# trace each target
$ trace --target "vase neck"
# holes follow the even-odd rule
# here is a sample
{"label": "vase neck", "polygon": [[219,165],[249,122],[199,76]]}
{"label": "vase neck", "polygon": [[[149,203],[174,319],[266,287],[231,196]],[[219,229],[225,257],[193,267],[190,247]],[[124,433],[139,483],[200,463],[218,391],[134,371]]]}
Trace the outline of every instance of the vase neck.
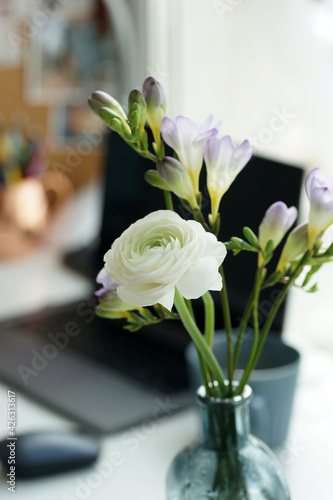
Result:
{"label": "vase neck", "polygon": [[250,387],[246,386],[242,395],[227,399],[207,398],[204,394],[204,388],[200,388],[197,394],[197,400],[202,410],[203,424],[203,443],[207,448],[228,451],[242,448],[247,442],[250,431],[249,404],[252,396],[252,391]]}

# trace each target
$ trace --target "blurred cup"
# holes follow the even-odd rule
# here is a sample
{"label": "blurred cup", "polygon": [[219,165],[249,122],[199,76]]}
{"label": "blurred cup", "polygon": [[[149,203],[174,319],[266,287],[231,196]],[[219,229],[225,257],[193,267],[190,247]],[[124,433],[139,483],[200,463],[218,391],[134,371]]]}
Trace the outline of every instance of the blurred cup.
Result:
{"label": "blurred cup", "polygon": [[55,214],[64,201],[73,193],[73,187],[70,181],[66,178],[59,180],[55,174],[51,172],[46,172],[42,178],[28,177],[13,183],[5,187],[0,188],[0,258],[15,258],[26,254],[33,250],[40,245],[49,226],[49,224]]}
{"label": "blurred cup", "polygon": [[[271,333],[266,340],[257,365],[251,376],[249,383],[253,391],[253,397],[250,407],[251,433],[266,443],[269,447],[274,448],[284,443],[287,437],[299,367],[300,355],[298,351],[292,347],[285,344],[278,338]],[[197,353],[192,342],[187,348],[185,354],[191,383],[195,389],[202,385]],[[227,377],[226,340],[224,332],[216,332],[213,351],[223,370]],[[246,337],[243,342],[239,357],[238,368],[235,372],[235,380],[239,380],[250,356],[253,340],[252,338]]]}

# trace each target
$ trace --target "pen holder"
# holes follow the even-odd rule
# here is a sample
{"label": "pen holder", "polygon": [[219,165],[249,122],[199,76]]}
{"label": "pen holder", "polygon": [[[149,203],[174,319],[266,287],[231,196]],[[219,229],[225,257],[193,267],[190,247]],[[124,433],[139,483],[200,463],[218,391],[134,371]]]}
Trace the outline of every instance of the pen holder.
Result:
{"label": "pen holder", "polygon": [[56,174],[48,171],[42,178],[28,177],[3,188],[0,188],[0,259],[16,258],[26,254],[37,248],[42,242],[52,219],[61,205],[73,192],[73,188],[71,183],[64,175],[59,180]]}

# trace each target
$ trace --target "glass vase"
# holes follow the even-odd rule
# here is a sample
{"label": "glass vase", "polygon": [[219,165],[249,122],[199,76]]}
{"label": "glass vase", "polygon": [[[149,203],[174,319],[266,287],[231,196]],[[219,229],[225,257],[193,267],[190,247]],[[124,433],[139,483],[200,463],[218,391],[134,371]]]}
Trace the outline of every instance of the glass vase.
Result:
{"label": "glass vase", "polygon": [[261,441],[250,434],[249,406],[252,395],[251,386],[246,386],[242,395],[227,399],[208,398],[205,394],[205,389],[202,385],[197,392],[197,401],[202,410],[203,432],[202,441],[189,446],[179,453],[173,461],[168,472],[167,481],[167,500],[203,500],[207,499],[222,500],[289,500],[290,496],[281,465],[268,447]]}

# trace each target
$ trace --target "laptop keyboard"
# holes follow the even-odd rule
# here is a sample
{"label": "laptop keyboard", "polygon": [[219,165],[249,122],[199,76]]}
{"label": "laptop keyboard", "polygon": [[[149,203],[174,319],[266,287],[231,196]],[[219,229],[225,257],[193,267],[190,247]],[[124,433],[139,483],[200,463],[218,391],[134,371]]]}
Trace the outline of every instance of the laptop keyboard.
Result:
{"label": "laptop keyboard", "polygon": [[65,306],[49,308],[38,313],[10,322],[6,326],[10,328],[19,326],[21,330],[27,332],[40,342],[54,344],[60,348],[73,350],[105,366],[116,370],[148,386],[166,393],[173,393],[188,388],[189,384],[184,355],[184,350],[188,342],[187,334],[183,330],[178,322],[169,320],[157,325],[147,327],[138,332],[129,332],[123,329],[120,322],[99,318],[94,315],[93,300],[87,300]]}

